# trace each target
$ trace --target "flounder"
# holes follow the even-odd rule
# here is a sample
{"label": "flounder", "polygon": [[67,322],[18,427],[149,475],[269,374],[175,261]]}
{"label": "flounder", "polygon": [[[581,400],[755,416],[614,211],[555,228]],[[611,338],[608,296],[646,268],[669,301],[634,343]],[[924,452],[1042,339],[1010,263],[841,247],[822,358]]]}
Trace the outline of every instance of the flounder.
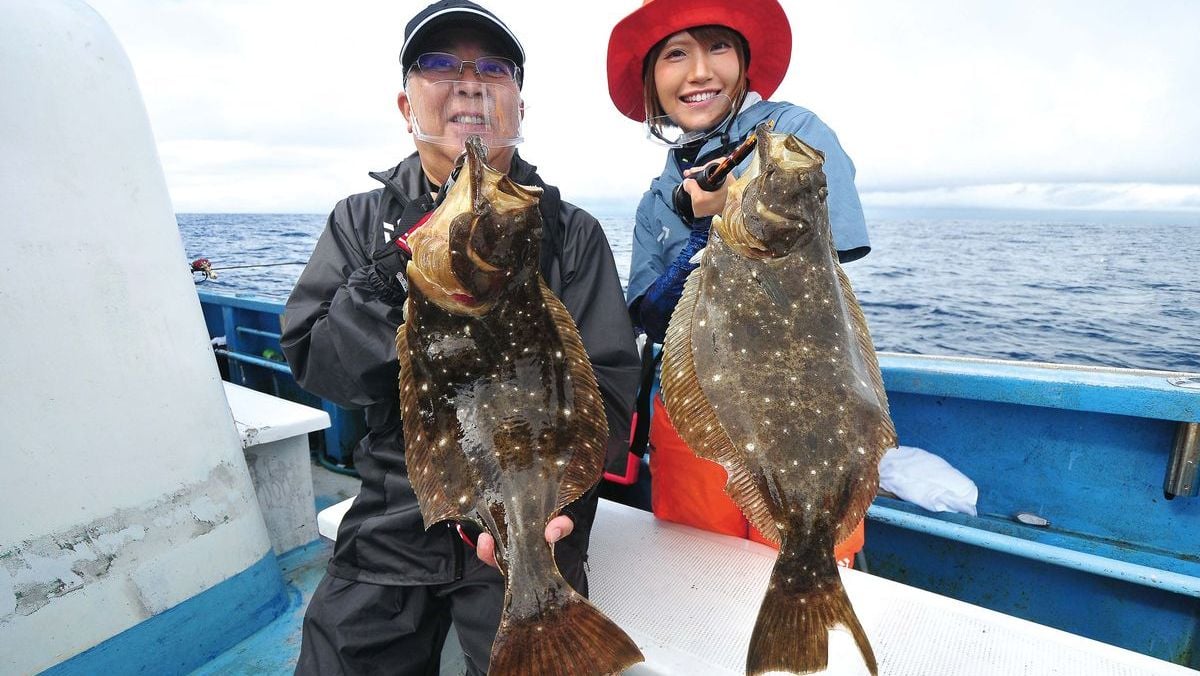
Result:
{"label": "flounder", "polygon": [[471,521],[490,531],[496,542],[496,557],[505,580],[505,597],[500,626],[492,648],[489,674],[601,674],[619,671],[643,659],[634,642],[566,583],[559,572],[543,533],[549,520],[599,482],[608,432],[600,392],[578,331],[564,306],[540,279],[538,259],[542,222],[538,204],[541,188],[520,186],[486,164],[486,150],[476,136],[467,141],[465,166],[440,207],[408,240],[413,256],[406,269],[410,283],[404,323],[397,332],[401,401],[408,471],[427,528],[445,520]]}
{"label": "flounder", "polygon": [[747,674],[781,671],[809,674],[828,665],[828,630],[840,624],[851,632],[871,673],[878,673],[873,651],[844,591],[833,555],[833,546],[851,534],[877,492],[879,458],[897,443],[878,364],[865,319],[832,244],[821,153],[791,135],[772,133],[763,124],[758,128],[756,156],[747,172],[730,186],[723,214],[714,218],[709,242],[670,320],[664,350],[662,388],[668,413],[684,439],[698,456],[720,463],[728,473],[727,491],[758,530],[781,546],[759,613],[747,655]]}

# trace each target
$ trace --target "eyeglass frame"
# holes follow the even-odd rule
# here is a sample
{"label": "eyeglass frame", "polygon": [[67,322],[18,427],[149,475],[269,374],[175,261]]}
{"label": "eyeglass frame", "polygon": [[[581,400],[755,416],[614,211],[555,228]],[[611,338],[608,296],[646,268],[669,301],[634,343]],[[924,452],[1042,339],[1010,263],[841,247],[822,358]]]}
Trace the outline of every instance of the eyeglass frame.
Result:
{"label": "eyeglass frame", "polygon": [[[433,51],[435,52],[423,52],[416,57],[405,76],[405,85],[414,68],[417,72],[426,72],[420,65],[421,59],[429,55],[437,55],[450,57],[458,61],[458,69],[457,76],[461,77],[465,72],[466,64],[470,64],[477,78],[484,82],[495,82],[500,83],[513,80],[520,88],[522,84],[522,67],[512,60],[506,57],[489,55],[480,56],[475,59],[462,59],[453,53]],[[484,74],[479,71],[478,61],[489,59],[511,64],[513,72],[511,78],[499,78]],[[431,70],[427,72],[444,75],[452,73],[453,68],[443,73]]]}

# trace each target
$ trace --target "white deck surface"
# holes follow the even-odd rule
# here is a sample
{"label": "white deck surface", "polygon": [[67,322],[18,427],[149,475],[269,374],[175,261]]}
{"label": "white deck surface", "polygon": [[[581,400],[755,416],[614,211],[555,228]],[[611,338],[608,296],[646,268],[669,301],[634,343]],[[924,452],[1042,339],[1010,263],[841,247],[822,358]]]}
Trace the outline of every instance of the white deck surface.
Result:
{"label": "white deck surface", "polygon": [[330,417],[325,411],[276,397],[223,380],[226,397],[244,448],[307,434],[330,426]]}
{"label": "white deck surface", "polygon": [[[744,674],[746,648],[775,556],[774,550],[746,540],[709,533],[655,519],[651,514],[601,499],[589,550],[591,599],[635,640],[648,660],[625,672],[631,676],[657,674],[704,675]],[[1196,676],[1197,671],[863,573],[845,569],[843,579],[852,602],[874,648],[881,675],[928,676],[970,674],[974,676],[1057,675],[1164,675]],[[867,674],[849,634],[836,630],[831,637],[830,674]],[[318,520],[321,534],[332,539],[351,499],[322,511]]]}

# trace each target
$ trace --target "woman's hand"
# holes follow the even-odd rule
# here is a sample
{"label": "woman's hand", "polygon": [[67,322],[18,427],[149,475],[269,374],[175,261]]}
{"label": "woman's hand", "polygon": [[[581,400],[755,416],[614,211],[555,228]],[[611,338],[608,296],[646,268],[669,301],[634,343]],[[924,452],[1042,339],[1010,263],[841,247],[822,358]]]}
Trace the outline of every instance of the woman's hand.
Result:
{"label": "woman's hand", "polygon": [[[544,534],[548,543],[552,544],[565,537],[573,531],[574,525],[572,520],[563,514],[552,519],[547,525]],[[493,537],[485,531],[478,536],[476,544],[476,551],[478,558],[489,566],[498,567],[495,558],[495,545]]]}
{"label": "woman's hand", "polygon": [[728,188],[732,177],[732,173],[726,175],[721,184],[716,191],[710,192],[703,190],[695,180],[691,177],[703,171],[710,165],[718,163],[720,159],[716,159],[703,166],[690,168],[684,172],[685,179],[683,183],[683,188],[691,198],[693,214],[697,219],[721,213],[724,208]]}

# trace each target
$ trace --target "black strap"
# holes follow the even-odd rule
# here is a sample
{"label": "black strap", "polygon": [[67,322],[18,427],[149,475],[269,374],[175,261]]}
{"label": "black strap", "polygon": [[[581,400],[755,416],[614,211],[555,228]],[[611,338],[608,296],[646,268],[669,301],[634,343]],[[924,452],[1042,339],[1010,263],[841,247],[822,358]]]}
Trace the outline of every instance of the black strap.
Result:
{"label": "black strap", "polygon": [[551,266],[553,260],[561,258],[563,247],[563,225],[560,221],[559,214],[561,200],[559,190],[555,187],[541,183],[543,191],[539,204],[543,221],[543,231],[539,259],[539,268],[544,279],[549,283]]}
{"label": "black strap", "polygon": [[652,341],[647,340],[642,350],[641,356],[642,362],[639,391],[635,409],[636,421],[634,431],[630,444],[630,452],[639,457],[644,457],[648,446],[649,431],[651,415],[651,393],[658,363],[662,360],[662,350],[655,351],[655,345]]}
{"label": "black strap", "polygon": [[[389,278],[403,270],[411,256],[396,244],[396,239],[402,236],[432,209],[433,199],[428,193],[410,201],[385,191],[377,212],[372,236],[377,238],[376,248],[370,258],[381,267],[381,271]],[[385,229],[384,224],[389,218],[395,219],[394,230],[389,231]],[[407,291],[406,283],[401,279],[401,283]],[[395,202],[395,208],[390,202]]]}
{"label": "black strap", "polygon": [[411,228],[422,218],[434,208],[434,201],[431,195],[426,193],[402,205],[401,215],[396,225],[396,237],[401,236]]}

